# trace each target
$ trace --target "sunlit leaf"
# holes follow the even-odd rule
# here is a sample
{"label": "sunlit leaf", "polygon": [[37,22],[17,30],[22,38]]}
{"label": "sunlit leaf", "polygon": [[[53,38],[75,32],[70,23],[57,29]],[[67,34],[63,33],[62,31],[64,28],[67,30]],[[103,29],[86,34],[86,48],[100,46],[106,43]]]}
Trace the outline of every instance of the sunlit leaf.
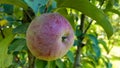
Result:
{"label": "sunlit leaf", "polygon": [[107,34],[108,38],[113,34],[113,29],[109,21],[104,13],[99,9],[93,5],[87,0],[56,0],[59,8],[63,7],[72,8],[80,11],[84,14],[88,15],[89,16],[95,20],[96,20],[98,24],[99,24],[103,27]]}
{"label": "sunlit leaf", "polygon": [[68,51],[67,56],[72,63],[74,62],[74,54],[70,51]]}
{"label": "sunlit leaf", "polygon": [[106,42],[102,40],[99,40],[99,44],[102,44],[107,53],[109,53],[109,48],[107,46]]}
{"label": "sunlit leaf", "polygon": [[96,57],[96,55],[94,55],[93,51],[91,51],[93,52],[89,51],[85,54],[87,54],[87,58],[91,59],[92,62],[96,65],[98,63],[98,59],[100,58]]}
{"label": "sunlit leaf", "polygon": [[101,55],[100,47],[98,45],[98,41],[96,37],[90,34],[88,35],[87,35],[92,42],[92,44],[93,42],[92,47],[95,53],[97,58],[99,58]]}
{"label": "sunlit leaf", "polygon": [[92,62],[94,61],[92,61],[87,58],[88,59],[83,59],[82,62],[83,66],[82,64],[82,68],[89,68],[87,67],[95,68],[97,66]]}
{"label": "sunlit leaf", "polygon": [[[12,32],[12,28],[4,28],[2,31],[4,36],[6,37],[10,35]],[[0,41],[4,39],[3,38],[1,32],[0,33]]]}
{"label": "sunlit leaf", "polygon": [[[8,48],[8,46],[14,38],[14,36],[15,35],[11,34],[5,38],[1,41],[0,42],[0,68],[5,68],[9,66],[12,62],[12,55],[11,54],[7,54]],[[6,63],[6,61],[7,61],[7,62]]]}
{"label": "sunlit leaf", "polygon": [[107,12],[111,12],[119,15],[120,17],[120,11],[116,9],[112,9],[114,8],[110,9],[106,9],[103,11]]}
{"label": "sunlit leaf", "polygon": [[3,26],[7,24],[8,22],[8,21],[4,19],[5,20],[0,20],[0,26]]}
{"label": "sunlit leaf", "polygon": [[102,57],[102,59],[103,61],[106,66],[106,68],[112,68],[112,63],[110,61],[108,57]]}

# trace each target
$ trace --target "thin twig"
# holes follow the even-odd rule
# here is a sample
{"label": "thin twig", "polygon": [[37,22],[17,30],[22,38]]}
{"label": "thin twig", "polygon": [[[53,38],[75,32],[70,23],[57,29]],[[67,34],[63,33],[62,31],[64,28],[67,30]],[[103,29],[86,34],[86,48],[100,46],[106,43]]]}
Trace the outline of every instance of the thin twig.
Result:
{"label": "thin twig", "polygon": [[25,12],[28,16],[30,19],[31,20],[32,20],[32,16],[25,10]]}
{"label": "thin twig", "polygon": [[5,36],[3,32],[2,27],[0,25],[0,30],[2,38],[5,38]]}
{"label": "thin twig", "polygon": [[83,33],[83,34],[87,34],[86,33],[90,27],[93,21],[92,19]]}
{"label": "thin twig", "polygon": [[47,5],[44,10],[44,13],[46,13],[48,8]]}
{"label": "thin twig", "polygon": [[52,2],[52,0],[49,0],[47,4],[46,5],[45,10],[44,8],[44,13],[46,13],[48,9],[49,5],[50,6]]}

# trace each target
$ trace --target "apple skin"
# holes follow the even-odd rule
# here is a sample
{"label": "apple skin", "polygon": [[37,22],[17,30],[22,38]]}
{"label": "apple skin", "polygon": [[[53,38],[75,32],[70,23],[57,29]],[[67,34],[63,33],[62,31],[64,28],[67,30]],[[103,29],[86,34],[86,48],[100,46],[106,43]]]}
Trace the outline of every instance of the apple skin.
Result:
{"label": "apple skin", "polygon": [[27,30],[26,35],[27,46],[30,51],[36,58],[44,60],[49,61],[55,60],[64,56],[68,51],[73,44],[74,40],[74,32],[70,24],[67,20],[68,19],[66,19],[58,13],[47,13],[45,14],[40,15],[42,16],[37,17],[34,19],[33,20],[29,26]]}

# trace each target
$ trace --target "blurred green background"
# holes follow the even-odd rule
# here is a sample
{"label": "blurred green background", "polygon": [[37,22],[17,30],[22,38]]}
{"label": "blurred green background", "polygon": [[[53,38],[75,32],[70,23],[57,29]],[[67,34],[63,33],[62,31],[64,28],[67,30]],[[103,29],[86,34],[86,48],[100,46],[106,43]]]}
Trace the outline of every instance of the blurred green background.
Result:
{"label": "blurred green background", "polygon": [[[118,0],[0,0],[0,68],[120,68],[120,18],[120,1]],[[34,17],[39,16],[44,13],[54,13],[52,12],[57,12],[64,16],[64,17],[68,19],[74,30],[75,35],[75,39],[74,44],[67,54],[61,58],[53,61],[48,62],[46,61],[40,60],[34,57],[29,51],[26,45],[26,31],[30,23],[34,18]]]}

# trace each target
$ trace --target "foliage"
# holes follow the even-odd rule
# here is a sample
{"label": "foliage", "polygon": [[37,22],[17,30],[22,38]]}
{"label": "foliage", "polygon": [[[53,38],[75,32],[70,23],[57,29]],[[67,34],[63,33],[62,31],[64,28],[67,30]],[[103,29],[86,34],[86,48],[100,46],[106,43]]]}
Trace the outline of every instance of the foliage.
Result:
{"label": "foliage", "polygon": [[[18,67],[25,68],[80,68],[78,67],[85,68],[111,68],[115,65],[111,63],[117,58],[118,59],[120,59],[120,57],[110,53],[113,47],[120,47],[120,38],[120,30],[119,32],[120,26],[120,19],[119,21],[120,12],[119,10],[120,4],[119,0],[0,0],[0,68],[20,68]],[[59,59],[52,61],[47,62],[47,61],[40,60],[31,55],[31,54],[27,48],[26,43],[26,31],[31,21],[35,16],[39,16],[44,13],[50,13],[57,12],[59,13],[68,19],[74,30],[75,34],[75,41],[73,46],[72,47],[65,56]]]}

